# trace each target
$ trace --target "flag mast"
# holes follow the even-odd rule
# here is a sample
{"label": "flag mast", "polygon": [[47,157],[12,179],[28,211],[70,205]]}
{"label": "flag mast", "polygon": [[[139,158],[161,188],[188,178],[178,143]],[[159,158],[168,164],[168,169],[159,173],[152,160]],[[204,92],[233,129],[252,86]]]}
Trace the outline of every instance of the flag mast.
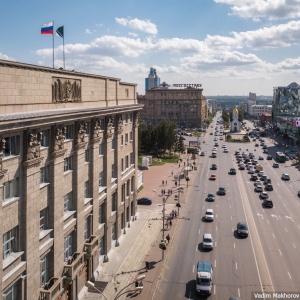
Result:
{"label": "flag mast", "polygon": [[[64,33],[63,36],[63,60],[64,70],[65,68],[65,55],[64,42]],[[63,28],[63,34],[64,32],[64,26],[62,26]]]}
{"label": "flag mast", "polygon": [[53,40],[53,69],[54,67],[54,21],[52,21],[53,23],[53,30],[52,34]]}

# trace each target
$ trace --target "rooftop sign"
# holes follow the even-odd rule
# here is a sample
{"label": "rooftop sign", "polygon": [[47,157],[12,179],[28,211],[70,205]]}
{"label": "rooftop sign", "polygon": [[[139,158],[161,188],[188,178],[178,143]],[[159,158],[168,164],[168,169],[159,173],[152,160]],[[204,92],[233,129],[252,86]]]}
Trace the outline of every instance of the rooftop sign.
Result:
{"label": "rooftop sign", "polygon": [[202,84],[173,84],[173,87],[185,87],[183,88],[190,87],[197,88],[202,87]]}

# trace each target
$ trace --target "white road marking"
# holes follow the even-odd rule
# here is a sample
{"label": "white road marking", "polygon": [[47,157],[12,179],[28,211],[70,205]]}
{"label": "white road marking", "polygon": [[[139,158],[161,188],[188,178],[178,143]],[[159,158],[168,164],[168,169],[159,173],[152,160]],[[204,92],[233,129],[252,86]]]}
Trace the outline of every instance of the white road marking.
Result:
{"label": "white road marking", "polygon": [[289,272],[287,272],[290,278],[291,280],[292,278]]}
{"label": "white road marking", "polygon": [[238,297],[240,297],[240,289],[238,287]]}
{"label": "white road marking", "polygon": [[216,269],[216,259],[214,262],[214,266]]}
{"label": "white road marking", "polygon": [[267,223],[270,224],[268,219],[267,218]]}
{"label": "white road marking", "polygon": [[237,261],[235,264],[236,269],[237,271]]}
{"label": "white road marking", "polygon": [[275,239],[275,235],[272,233],[274,239]]}
{"label": "white road marking", "polygon": [[282,255],[281,250],[279,248],[278,250],[279,252],[282,257]]}
{"label": "white road marking", "polygon": [[193,265],[193,274],[195,271],[195,265]]}
{"label": "white road marking", "polygon": [[199,236],[201,231],[199,228]]}
{"label": "white road marking", "polygon": [[214,283],[214,294],[216,294],[216,285]]}
{"label": "white road marking", "polygon": [[293,243],[294,248],[296,248],[295,244]]}
{"label": "white road marking", "polygon": [[257,215],[262,217],[262,219],[264,219],[263,215],[258,213],[257,214]]}
{"label": "white road marking", "polygon": [[285,226],[285,231],[288,232],[287,228]]}
{"label": "white road marking", "polygon": [[285,218],[289,219],[293,222],[295,221],[292,219],[293,218],[289,216],[285,216]]}
{"label": "white road marking", "polygon": [[273,213],[271,216],[276,218],[278,221],[278,216],[277,215],[273,215]]}
{"label": "white road marking", "polygon": [[235,242],[233,245],[235,249]]}

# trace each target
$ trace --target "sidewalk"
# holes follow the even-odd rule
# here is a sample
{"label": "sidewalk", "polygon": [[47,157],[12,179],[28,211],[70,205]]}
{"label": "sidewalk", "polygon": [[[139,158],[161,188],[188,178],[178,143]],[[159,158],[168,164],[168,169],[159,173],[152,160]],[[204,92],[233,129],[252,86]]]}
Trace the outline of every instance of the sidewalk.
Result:
{"label": "sidewalk", "polygon": [[[152,197],[153,201],[152,207],[144,207],[138,206],[137,214],[137,219],[130,224],[130,228],[126,228],[126,234],[122,234],[118,240],[120,244],[118,247],[114,247],[108,254],[109,261],[105,263],[100,264],[95,273],[95,286],[98,290],[102,291],[103,295],[93,288],[83,288],[78,295],[78,300],[92,300],[107,299],[107,300],[132,298],[139,299],[152,299],[156,287],[158,283],[163,266],[167,259],[168,254],[171,249],[173,238],[180,216],[172,220],[172,228],[165,228],[165,236],[170,233],[171,241],[164,252],[159,248],[159,244],[162,238],[162,202],[161,189],[175,189],[174,175],[179,171],[178,164],[166,164],[162,166],[151,167],[144,171],[144,187],[138,196]],[[177,192],[167,197],[165,216],[169,216],[171,210],[176,209],[175,195]],[[186,181],[182,180],[181,187],[184,188],[180,196],[180,202],[182,207],[187,198],[188,190],[186,187]],[[135,284],[136,278],[141,275],[145,275],[143,282],[143,289],[140,291],[135,289]],[[192,170],[189,175],[190,179],[189,186],[193,182],[196,172]],[[150,264],[150,269],[146,271],[145,264],[147,260]],[[162,186],[162,180],[167,181],[167,185]],[[164,260],[161,259],[164,254]]]}

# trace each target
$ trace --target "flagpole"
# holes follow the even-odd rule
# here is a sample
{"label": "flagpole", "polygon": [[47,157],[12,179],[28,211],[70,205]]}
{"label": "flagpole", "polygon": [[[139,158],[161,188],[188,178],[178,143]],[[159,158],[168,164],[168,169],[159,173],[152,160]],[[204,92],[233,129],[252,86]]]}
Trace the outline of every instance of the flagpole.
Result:
{"label": "flagpole", "polygon": [[54,67],[54,21],[52,21],[53,23],[53,34],[52,32],[53,40],[53,69]]}
{"label": "flagpole", "polygon": [[[65,68],[65,55],[64,42],[64,33],[63,36],[63,60],[64,70]],[[64,25],[63,27],[63,33],[64,31]]]}

